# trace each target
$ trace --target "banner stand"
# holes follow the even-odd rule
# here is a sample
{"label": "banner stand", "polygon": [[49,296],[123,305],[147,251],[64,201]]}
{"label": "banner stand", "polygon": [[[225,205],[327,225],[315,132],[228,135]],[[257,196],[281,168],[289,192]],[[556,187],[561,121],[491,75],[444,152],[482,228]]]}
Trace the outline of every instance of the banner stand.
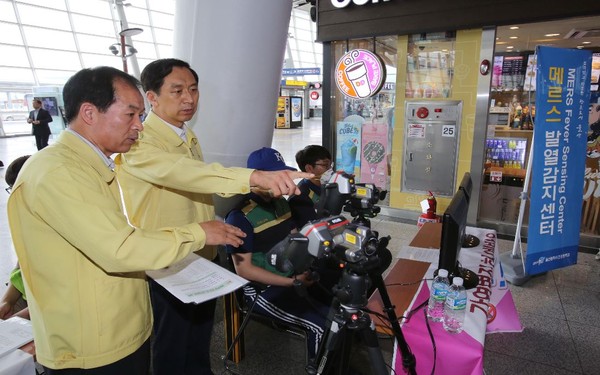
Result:
{"label": "banner stand", "polygon": [[[521,233],[526,204],[529,199],[529,183],[532,169],[533,155],[533,146],[535,138],[535,134],[533,134],[530,147],[530,151],[528,157],[527,166],[523,190],[520,195],[520,203],[519,212],[515,235],[512,252],[504,252],[499,255],[505,279],[513,285],[520,286],[526,282],[532,277],[525,273],[524,258],[521,237]],[[519,251],[517,254],[517,247]]]}
{"label": "banner stand", "polygon": [[[533,157],[533,143],[535,138],[533,135],[532,138],[527,164],[526,174],[524,182],[524,188],[520,195],[521,202],[520,203],[519,212],[512,252],[504,252],[499,255],[504,276],[507,281],[514,285],[521,286],[531,278],[531,276],[525,274],[524,257],[521,238],[521,231],[526,204],[529,199],[528,192],[529,182],[531,174]],[[518,247],[519,252],[516,251]]]}

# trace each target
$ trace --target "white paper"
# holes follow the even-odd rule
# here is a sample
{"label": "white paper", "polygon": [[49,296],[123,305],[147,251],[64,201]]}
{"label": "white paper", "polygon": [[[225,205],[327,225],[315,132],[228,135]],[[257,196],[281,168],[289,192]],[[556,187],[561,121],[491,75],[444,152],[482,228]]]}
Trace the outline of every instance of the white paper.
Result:
{"label": "white paper", "polygon": [[159,270],[147,271],[146,274],[157,282],[184,303],[201,303],[229,293],[245,285],[248,281],[202,257],[192,253],[179,262],[169,267]]}
{"label": "white paper", "polygon": [[427,249],[409,246],[403,246],[399,252],[396,258],[401,258],[419,261],[432,263],[432,265],[437,265],[439,260],[439,251],[432,249]]}
{"label": "white paper", "polygon": [[21,350],[13,350],[7,354],[0,357],[0,374],[21,375],[35,375],[36,371],[33,356]]}
{"label": "white paper", "polygon": [[33,340],[33,335],[31,323],[29,320],[18,317],[13,317],[0,322],[0,357],[1,357],[30,342]]}

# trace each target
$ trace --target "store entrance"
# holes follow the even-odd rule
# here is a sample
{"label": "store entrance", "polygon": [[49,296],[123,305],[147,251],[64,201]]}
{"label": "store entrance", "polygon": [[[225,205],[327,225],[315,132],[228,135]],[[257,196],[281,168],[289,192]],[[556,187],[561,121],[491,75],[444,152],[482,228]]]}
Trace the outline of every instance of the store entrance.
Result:
{"label": "store entrance", "polygon": [[[600,176],[600,164],[596,155],[600,155],[600,96],[598,89],[600,70],[600,33],[596,29],[600,21],[600,17],[581,18],[521,25],[505,26],[497,28],[487,123],[487,138],[485,142],[482,186],[480,200],[478,221],[501,225],[517,223],[521,203],[527,204],[523,218],[524,226],[528,223],[528,201],[521,200],[527,168],[527,162],[532,143],[533,130],[535,126],[536,107],[535,103],[536,93],[534,68],[536,63],[535,48],[539,45],[550,45],[562,48],[589,49],[593,54],[593,65],[591,71],[591,91],[587,157],[584,195],[581,233],[596,236],[600,235],[600,194],[594,194],[600,182],[595,176]],[[598,137],[595,136],[594,128],[598,128]]]}

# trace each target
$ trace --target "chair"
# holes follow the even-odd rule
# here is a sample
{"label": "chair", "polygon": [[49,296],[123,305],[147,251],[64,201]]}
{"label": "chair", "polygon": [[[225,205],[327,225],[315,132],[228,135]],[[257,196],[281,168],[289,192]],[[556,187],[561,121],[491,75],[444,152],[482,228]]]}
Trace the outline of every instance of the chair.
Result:
{"label": "chair", "polygon": [[[248,305],[242,288],[241,288],[225,296],[225,310],[230,314],[226,313],[226,319],[225,339],[227,347],[226,354],[222,357],[225,369],[229,372],[236,373],[229,365],[229,360],[238,363],[244,358],[244,343],[243,334],[246,327],[251,319],[264,325],[282,332],[286,332],[295,336],[302,338],[306,348],[307,340],[307,334],[303,328],[295,325],[285,323],[271,318],[254,311],[257,298]],[[219,246],[219,252],[220,260],[223,267],[235,273],[235,269],[232,256],[226,253],[225,247]],[[266,288],[266,286],[255,282],[248,283],[255,287],[259,293]],[[305,363],[308,363],[308,354],[305,350]]]}

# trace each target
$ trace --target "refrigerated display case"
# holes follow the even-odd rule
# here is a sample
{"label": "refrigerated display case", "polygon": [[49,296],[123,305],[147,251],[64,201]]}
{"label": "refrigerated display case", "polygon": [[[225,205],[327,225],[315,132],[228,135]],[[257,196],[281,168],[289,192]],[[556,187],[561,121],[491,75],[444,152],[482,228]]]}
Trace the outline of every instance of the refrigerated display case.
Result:
{"label": "refrigerated display case", "polygon": [[484,171],[484,178],[481,195],[480,214],[480,219],[499,221],[507,223],[516,223],[518,219],[519,208],[521,203],[521,192],[523,191],[531,140],[532,131],[507,129],[506,127],[498,127],[486,141]]}

